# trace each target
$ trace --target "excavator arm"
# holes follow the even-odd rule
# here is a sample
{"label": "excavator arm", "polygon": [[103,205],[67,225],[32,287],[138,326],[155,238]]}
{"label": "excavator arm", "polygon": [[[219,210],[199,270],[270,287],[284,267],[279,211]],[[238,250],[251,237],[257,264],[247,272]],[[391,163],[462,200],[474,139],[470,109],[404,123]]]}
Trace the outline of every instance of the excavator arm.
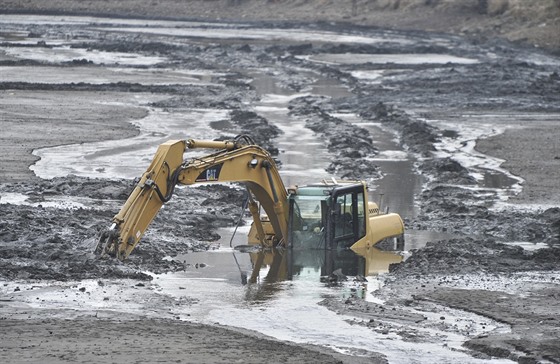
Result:
{"label": "excavator arm", "polygon": [[[288,221],[287,191],[279,175],[274,161],[266,150],[256,145],[247,136],[241,136],[232,141],[171,140],[160,145],[151,163],[121,209],[113,218],[113,224],[110,229],[102,233],[96,249],[97,253],[113,255],[122,260],[126,259],[139,242],[144,233],[163,205],[170,200],[177,184],[188,185],[213,182],[239,182],[245,184],[250,196],[250,210],[262,244],[271,245],[285,244],[285,237],[287,237]],[[255,200],[258,201],[267,214],[274,231],[274,241],[266,238]],[[214,154],[183,161],[183,153],[187,150],[196,148],[218,149]]]}

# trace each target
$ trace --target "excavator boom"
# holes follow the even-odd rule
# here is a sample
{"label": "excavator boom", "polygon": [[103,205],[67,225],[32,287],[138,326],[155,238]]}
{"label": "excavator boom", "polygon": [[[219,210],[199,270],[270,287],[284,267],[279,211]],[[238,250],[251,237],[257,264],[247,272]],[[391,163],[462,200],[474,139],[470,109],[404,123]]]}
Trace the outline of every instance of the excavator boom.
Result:
{"label": "excavator boom", "polygon": [[[177,184],[188,185],[213,182],[240,182],[246,185],[251,197],[252,203],[250,207],[255,223],[260,224],[259,214],[252,196],[258,201],[269,217],[274,231],[275,241],[266,241],[262,226],[258,226],[260,243],[272,245],[284,244],[287,233],[287,194],[286,189],[279,175],[274,161],[266,150],[254,144],[250,138],[243,136],[231,141],[173,140],[160,145],[151,163],[119,212],[114,216],[112,228],[101,235],[96,251],[100,253],[112,255],[122,260],[126,259],[139,242],[144,233],[163,205],[170,200]],[[209,155],[184,161],[183,154],[187,149],[208,148],[219,150]]]}

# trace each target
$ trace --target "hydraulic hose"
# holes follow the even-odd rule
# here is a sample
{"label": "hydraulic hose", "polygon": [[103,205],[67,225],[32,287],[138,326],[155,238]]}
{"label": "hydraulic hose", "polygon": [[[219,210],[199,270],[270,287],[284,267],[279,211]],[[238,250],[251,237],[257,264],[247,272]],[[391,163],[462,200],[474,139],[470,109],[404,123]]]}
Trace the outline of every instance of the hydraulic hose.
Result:
{"label": "hydraulic hose", "polygon": [[153,188],[157,194],[159,198],[162,203],[167,203],[171,198],[174,192],[175,187],[177,184],[179,176],[180,173],[185,166],[182,165],[182,166],[176,169],[171,176],[167,181],[167,192],[165,196],[162,193],[158,185],[154,183]]}
{"label": "hydraulic hose", "polygon": [[[229,244],[231,249],[232,247],[233,239],[242,220],[244,211],[247,207],[249,199],[249,191],[246,191],[247,193],[246,197],[243,202],[241,208],[240,215],[235,227],[234,232],[233,231]],[[241,277],[241,283],[244,285],[248,284],[247,283],[247,275],[242,269],[239,263],[235,254],[236,253],[232,253],[234,259],[240,273]]]}

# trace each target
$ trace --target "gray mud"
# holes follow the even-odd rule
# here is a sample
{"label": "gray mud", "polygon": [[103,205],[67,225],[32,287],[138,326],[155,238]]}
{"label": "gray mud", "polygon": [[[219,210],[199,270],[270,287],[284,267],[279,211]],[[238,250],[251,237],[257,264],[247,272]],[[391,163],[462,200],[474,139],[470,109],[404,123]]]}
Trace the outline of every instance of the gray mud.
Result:
{"label": "gray mud", "polygon": [[[210,41],[186,37],[107,31],[68,24],[12,24],[0,47],[42,50],[55,46],[48,42],[75,37],[71,48],[79,50],[132,53],[163,58],[153,69],[200,70],[217,73],[205,84],[152,84],[139,82],[46,82],[2,80],[0,86],[3,107],[0,167],[0,194],[24,194],[26,204],[4,203],[0,206],[0,278],[5,281],[77,281],[85,279],[114,279],[151,280],[151,273],[176,272],[193,268],[166,257],[215,248],[218,228],[236,225],[244,193],[234,186],[209,186],[181,189],[155,219],[144,239],[125,263],[91,255],[97,234],[107,227],[131,190],[133,181],[70,176],[43,181],[35,177],[28,167],[38,158],[30,153],[40,147],[131,137],[139,131],[128,122],[145,117],[152,107],[173,114],[192,108],[227,110],[228,118],[211,124],[218,140],[233,134],[248,134],[276,156],[282,152],[274,144],[281,130],[251,107],[259,99],[250,79],[253,72],[274,73],[284,89],[300,92],[313,82],[311,74],[337,81],[351,92],[350,97],[328,98],[315,95],[298,97],[289,102],[290,117],[302,121],[326,145],[332,160],[326,171],[341,178],[381,179],[384,171],[374,161],[380,152],[368,130],[335,115],[347,113],[389,129],[427,182],[416,199],[420,211],[417,216],[404,216],[407,228],[452,233],[454,239],[430,242],[392,269],[378,293],[390,306],[353,299],[326,298],[321,304],[337,312],[361,317],[361,324],[382,335],[406,323],[422,324],[422,310],[436,312],[441,307],[455,308],[487,317],[510,326],[512,332],[477,335],[462,332],[468,339],[462,348],[476,358],[505,358],[519,362],[560,361],[558,312],[558,280],[551,279],[534,287],[516,281],[520,275],[557,273],[560,259],[560,151],[547,137],[560,135],[558,121],[544,125],[537,116],[560,113],[559,59],[552,55],[499,40],[473,41],[455,36],[396,30],[390,34],[407,39],[410,43],[388,42],[377,45],[315,41],[250,41],[239,38]],[[504,166],[525,180],[521,194],[509,193],[512,202],[541,204],[543,209],[512,205],[495,208],[502,198],[500,189],[486,188],[460,160],[436,154],[441,141],[459,138],[459,131],[440,127],[433,120],[456,122],[455,116],[474,113],[492,125],[496,113],[536,115],[527,121],[512,117],[511,125],[521,126],[480,142],[477,147],[486,154],[508,159]],[[475,59],[475,63],[317,63],[311,57],[322,54],[438,54]],[[84,58],[61,61],[19,59],[0,53],[0,66],[101,71],[110,66]],[[376,37],[386,36],[383,30],[350,25],[314,24],[296,26],[301,30],[317,30]],[[265,343],[263,347],[278,346],[272,361],[337,362],[330,356],[323,358],[302,349],[303,357],[286,357],[284,345]],[[28,322],[22,331],[29,336],[38,326],[60,328],[66,340],[83,321],[73,322]],[[514,282],[499,287],[468,285],[473,274],[489,280],[497,278]],[[55,206],[46,203],[55,199],[87,200],[82,207]],[[369,82],[356,76],[371,71],[383,73],[383,82]],[[276,29],[271,23],[231,25],[233,31],[243,28]],[[147,324],[127,323],[117,331],[135,334]],[[397,331],[402,340],[419,341],[412,329]],[[525,242],[546,247],[530,252],[510,242]],[[26,34],[39,42],[23,44],[9,32]],[[92,334],[105,331],[107,322],[95,321]],[[67,352],[57,359],[71,361],[83,358]],[[148,66],[118,65],[130,71],[145,70]],[[132,106],[130,99],[140,95],[149,101]],[[206,362],[216,348],[209,348],[199,361]],[[186,334],[192,327],[176,325],[175,329]],[[230,355],[245,359],[243,348]],[[154,323],[157,328],[173,325],[165,321]],[[8,325],[19,326],[19,319],[9,318]],[[160,340],[168,331],[153,332]],[[13,360],[9,347],[2,355]],[[360,359],[341,357],[345,363]],[[289,28],[294,24],[282,23],[275,25]],[[174,336],[177,346],[184,344]]]}
{"label": "gray mud", "polygon": [[[262,363],[264,353],[281,363],[341,363],[340,359],[332,355],[292,344],[259,337],[251,333],[236,332],[223,327],[181,322],[176,320],[152,319],[129,317],[118,319],[81,316],[69,321],[55,318],[8,319],[2,316],[3,339],[2,348],[3,353],[17,351],[17,358],[9,356],[10,362],[38,362],[39,356],[32,350],[18,350],[23,346],[35,347],[37,332],[43,332],[41,361],[54,362],[77,362],[88,363],[111,362],[127,362],[135,352],[143,352],[139,362],[195,362],[230,363],[233,358],[243,356],[243,363]],[[24,316],[28,313],[24,311],[17,314]],[[146,345],[150,345],[151,350],[146,351]]]}
{"label": "gray mud", "polygon": [[[172,201],[155,219],[149,233],[125,264],[112,258],[101,259],[93,253],[100,232],[108,227],[114,213],[103,201],[115,201],[120,205],[125,201],[133,186],[132,181],[113,181],[70,177],[62,179],[45,180],[36,184],[20,183],[4,185],[4,192],[16,192],[26,194],[28,202],[32,202],[38,206],[2,205],[3,220],[0,224],[2,244],[0,248],[2,275],[5,279],[76,280],[102,278],[127,278],[150,280],[151,276],[141,272],[149,271],[156,273],[184,270],[186,266],[173,260],[162,260],[165,257],[208,249],[210,243],[220,238],[214,231],[219,227],[234,226],[237,222],[243,195],[238,189],[224,186],[201,187],[187,191],[179,189]],[[98,208],[75,208],[43,207],[40,203],[50,196],[61,196],[90,199],[93,205],[98,204]]]}

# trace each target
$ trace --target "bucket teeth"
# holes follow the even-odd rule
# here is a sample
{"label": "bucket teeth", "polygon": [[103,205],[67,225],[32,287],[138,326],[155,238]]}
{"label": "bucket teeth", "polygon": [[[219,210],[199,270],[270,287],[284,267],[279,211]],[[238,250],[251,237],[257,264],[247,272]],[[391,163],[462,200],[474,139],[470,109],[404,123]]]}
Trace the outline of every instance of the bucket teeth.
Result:
{"label": "bucket teeth", "polygon": [[118,247],[118,230],[113,227],[111,229],[105,230],[101,233],[100,237],[95,249],[94,253],[102,257],[106,255],[115,256],[117,255]]}

